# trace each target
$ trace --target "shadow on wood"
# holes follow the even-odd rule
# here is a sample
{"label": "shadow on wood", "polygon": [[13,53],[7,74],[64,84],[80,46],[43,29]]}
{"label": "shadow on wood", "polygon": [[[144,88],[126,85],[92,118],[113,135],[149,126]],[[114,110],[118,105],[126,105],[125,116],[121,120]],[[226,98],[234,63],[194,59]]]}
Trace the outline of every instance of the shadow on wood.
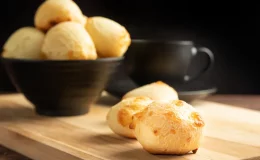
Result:
{"label": "shadow on wood", "polygon": [[125,160],[142,159],[157,160],[159,159],[154,155],[151,154],[147,152],[144,153],[144,150],[142,148],[130,149],[129,147],[129,150],[121,152],[114,152],[116,153],[112,156],[118,158],[122,158],[123,156],[124,160]]}
{"label": "shadow on wood", "polygon": [[0,123],[3,122],[12,122],[14,121],[21,122],[33,120],[41,120],[43,117],[37,115],[33,108],[32,107],[28,105],[29,106],[22,105],[13,101],[7,100],[2,100],[0,106]]}
{"label": "shadow on wood", "polygon": [[260,156],[256,157],[253,157],[245,159],[241,159],[244,160],[260,160]]}
{"label": "shadow on wood", "polygon": [[123,145],[127,143],[130,143],[136,140],[132,139],[130,139],[122,137],[120,137],[114,134],[98,134],[96,135],[87,137],[85,140],[84,139],[81,141],[85,141],[86,143],[90,144],[92,143],[96,145],[96,144],[105,145],[109,145],[114,144],[119,145]]}
{"label": "shadow on wood", "polygon": [[5,106],[1,106],[0,109],[0,122],[5,122],[18,121],[22,121],[31,119],[35,119],[36,117],[33,109],[32,108],[22,107],[18,107],[14,108],[6,106],[5,108]]}
{"label": "shadow on wood", "polygon": [[109,106],[112,106],[119,102],[121,99],[117,98],[105,93],[106,94],[101,95],[103,96],[95,103],[97,104]]}

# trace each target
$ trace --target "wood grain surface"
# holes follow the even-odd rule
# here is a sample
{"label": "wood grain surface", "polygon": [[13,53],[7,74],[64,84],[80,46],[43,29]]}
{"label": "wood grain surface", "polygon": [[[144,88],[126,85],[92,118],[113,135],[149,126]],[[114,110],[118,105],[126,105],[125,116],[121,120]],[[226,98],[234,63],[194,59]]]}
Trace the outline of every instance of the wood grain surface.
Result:
{"label": "wood grain surface", "polygon": [[[14,160],[31,158],[36,160],[51,159],[61,159],[65,160],[84,159],[170,159],[180,160],[191,159],[197,160],[220,159],[230,160],[235,159],[260,159],[260,113],[257,107],[254,107],[256,102],[260,102],[260,97],[255,96],[243,98],[242,94],[236,101],[236,96],[230,95],[218,95],[210,97],[206,99],[214,102],[202,101],[197,101],[192,104],[202,111],[207,122],[206,135],[202,146],[196,154],[191,154],[183,156],[174,156],[152,155],[144,151],[137,141],[120,137],[112,133],[105,123],[105,116],[110,106],[119,100],[108,97],[104,97],[94,106],[89,114],[84,116],[57,118],[42,117],[38,116],[33,112],[31,104],[20,95],[2,95],[0,98],[0,144],[22,154],[27,156],[25,157],[20,155],[3,147],[0,147],[0,160]],[[236,105],[236,107],[222,104],[216,102],[222,102],[221,99],[224,99],[226,103]],[[229,103],[227,97],[231,97]],[[242,107],[252,108],[250,110]],[[250,99],[246,103],[246,98]]]}

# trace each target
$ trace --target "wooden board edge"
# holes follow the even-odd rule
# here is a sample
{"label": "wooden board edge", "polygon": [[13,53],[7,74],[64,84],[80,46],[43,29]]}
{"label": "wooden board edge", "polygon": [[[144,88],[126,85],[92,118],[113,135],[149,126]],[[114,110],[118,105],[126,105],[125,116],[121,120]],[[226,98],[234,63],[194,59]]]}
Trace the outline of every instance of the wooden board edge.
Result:
{"label": "wooden board edge", "polygon": [[103,160],[102,158],[91,155],[85,154],[81,156],[85,158],[78,157],[70,153],[67,153],[56,148],[55,147],[42,142],[37,142],[34,138],[30,138],[7,127],[4,127],[0,126],[0,144],[5,147],[23,155],[34,160],[47,160],[45,159],[51,160],[55,160],[59,159],[66,160],[83,160],[87,159],[92,160]]}

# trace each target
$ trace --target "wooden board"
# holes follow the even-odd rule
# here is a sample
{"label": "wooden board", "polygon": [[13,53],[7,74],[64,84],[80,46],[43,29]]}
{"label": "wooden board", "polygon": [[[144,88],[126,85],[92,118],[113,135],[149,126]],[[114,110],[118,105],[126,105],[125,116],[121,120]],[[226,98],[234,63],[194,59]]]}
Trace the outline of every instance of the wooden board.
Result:
{"label": "wooden board", "polygon": [[92,160],[110,160],[138,159],[143,160],[147,159],[152,160],[164,159],[169,160],[228,160],[249,159],[253,157],[260,157],[260,112],[206,101],[198,101],[192,104],[201,111],[206,120],[206,128],[205,137],[202,145],[196,154],[190,154],[182,156],[167,155],[152,155],[143,150],[141,146],[137,141],[120,137],[114,134],[108,127],[105,120],[105,117],[110,106],[115,102],[104,104],[98,104],[92,107],[89,114],[82,116],[55,118],[40,116],[36,115],[31,104],[21,95],[13,94],[15,95],[4,95],[0,96],[0,144],[35,160],[81,160],[85,159]]}

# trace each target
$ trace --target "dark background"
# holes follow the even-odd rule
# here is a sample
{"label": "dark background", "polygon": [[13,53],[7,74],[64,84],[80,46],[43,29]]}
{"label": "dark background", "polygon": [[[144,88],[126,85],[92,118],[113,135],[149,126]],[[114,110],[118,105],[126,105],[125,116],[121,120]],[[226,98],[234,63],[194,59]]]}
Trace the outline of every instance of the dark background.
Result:
{"label": "dark background", "polygon": [[[82,10],[85,15],[90,16],[98,15],[110,18],[120,23],[126,27],[130,33],[132,38],[176,39],[193,40],[198,44],[205,46],[211,49],[214,53],[216,61],[214,68],[208,73],[199,79],[200,82],[213,86],[217,86],[219,93],[256,94],[260,93],[259,60],[258,40],[256,30],[257,25],[256,22],[260,18],[256,14],[256,8],[258,5],[248,1],[189,1],[185,0],[177,1],[154,0],[156,1],[138,0],[75,0]],[[43,1],[41,0],[8,0],[0,1],[1,12],[0,43],[1,47],[12,32],[20,27],[31,25],[32,27],[34,14],[37,8]]]}

